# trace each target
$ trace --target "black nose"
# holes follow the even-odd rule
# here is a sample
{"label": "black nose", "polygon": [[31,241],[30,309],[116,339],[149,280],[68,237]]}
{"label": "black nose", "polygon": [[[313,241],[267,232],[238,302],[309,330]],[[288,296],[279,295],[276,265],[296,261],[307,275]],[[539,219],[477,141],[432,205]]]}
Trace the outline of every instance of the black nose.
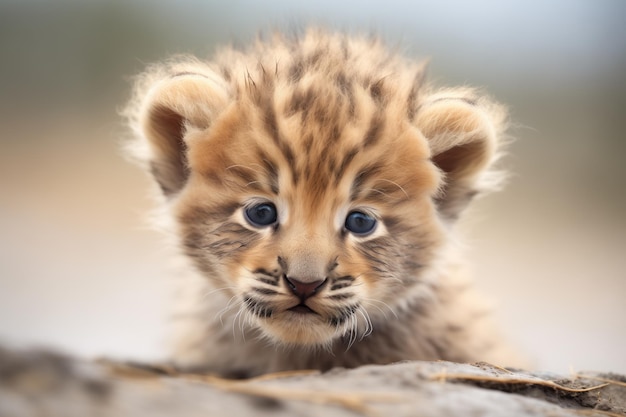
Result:
{"label": "black nose", "polygon": [[317,280],[305,282],[299,280],[294,278],[288,277],[284,275],[285,280],[287,284],[291,291],[303,301],[308,298],[315,294],[323,287],[327,280]]}

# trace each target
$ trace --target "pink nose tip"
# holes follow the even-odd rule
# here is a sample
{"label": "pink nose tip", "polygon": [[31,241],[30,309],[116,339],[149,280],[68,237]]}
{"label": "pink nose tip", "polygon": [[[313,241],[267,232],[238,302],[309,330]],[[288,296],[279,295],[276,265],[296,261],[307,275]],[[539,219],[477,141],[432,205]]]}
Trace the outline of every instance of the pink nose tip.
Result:
{"label": "pink nose tip", "polygon": [[296,279],[285,276],[285,278],[287,285],[294,294],[304,300],[312,296],[321,289],[322,286],[326,283],[326,279],[322,280],[317,280],[309,282],[303,282]]}

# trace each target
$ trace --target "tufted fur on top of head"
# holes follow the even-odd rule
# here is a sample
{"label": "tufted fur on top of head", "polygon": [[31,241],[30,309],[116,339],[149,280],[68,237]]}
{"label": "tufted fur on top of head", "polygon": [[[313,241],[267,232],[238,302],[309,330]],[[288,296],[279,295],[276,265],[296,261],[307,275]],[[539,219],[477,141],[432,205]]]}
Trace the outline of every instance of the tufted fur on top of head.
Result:
{"label": "tufted fur on top of head", "polygon": [[184,187],[189,173],[187,155],[191,131],[211,129],[212,124],[229,105],[247,100],[259,100],[259,96],[268,97],[270,102],[280,101],[286,90],[301,92],[299,105],[313,113],[316,103],[320,107],[327,106],[324,97],[316,97],[311,88],[325,82],[324,88],[337,89],[337,96],[347,97],[350,107],[363,91],[380,106],[397,107],[397,114],[414,125],[427,140],[433,162],[443,174],[438,194],[434,198],[443,219],[455,220],[476,194],[496,188],[503,175],[492,169],[501,152],[506,124],[506,112],[504,108],[472,89],[466,88],[436,90],[424,81],[425,65],[413,63],[387,51],[379,40],[368,38],[350,37],[314,29],[301,36],[289,38],[277,34],[268,42],[259,41],[249,50],[241,51],[229,48],[222,50],[212,63],[185,56],[175,58],[167,63],[150,67],[136,82],[133,97],[124,111],[136,139],[131,146],[133,154],[152,174],[166,196],[173,197]]}

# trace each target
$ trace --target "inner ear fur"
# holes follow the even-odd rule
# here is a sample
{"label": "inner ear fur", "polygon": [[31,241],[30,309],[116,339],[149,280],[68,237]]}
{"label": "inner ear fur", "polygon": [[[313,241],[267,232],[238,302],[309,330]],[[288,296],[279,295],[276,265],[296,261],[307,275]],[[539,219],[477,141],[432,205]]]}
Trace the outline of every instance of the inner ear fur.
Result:
{"label": "inner ear fur", "polygon": [[146,154],[142,158],[165,195],[169,197],[182,189],[189,175],[187,152],[186,132],[191,129],[208,129],[220,111],[227,105],[228,97],[227,88],[219,77],[211,73],[183,73],[178,75],[170,75],[148,82],[143,91],[137,93],[141,96],[135,99],[139,103],[135,123]]}
{"label": "inner ear fur", "polygon": [[476,194],[494,187],[495,182],[490,170],[498,156],[502,141],[502,135],[505,127],[506,113],[503,108],[484,98],[476,98],[468,92],[444,92],[430,98],[421,105],[415,119],[415,124],[427,139],[431,150],[431,160],[444,174],[444,182],[435,200],[442,217],[455,220]]}

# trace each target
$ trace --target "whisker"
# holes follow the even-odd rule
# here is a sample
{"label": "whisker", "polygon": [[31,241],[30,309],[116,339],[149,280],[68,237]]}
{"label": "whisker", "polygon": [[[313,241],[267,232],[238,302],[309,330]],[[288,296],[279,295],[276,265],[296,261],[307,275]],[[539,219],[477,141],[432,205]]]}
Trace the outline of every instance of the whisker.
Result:
{"label": "whisker", "polygon": [[361,308],[360,307],[358,311],[364,319],[365,321],[365,330],[361,336],[361,340],[370,335],[373,331],[373,325],[369,316],[369,315],[365,309]]}
{"label": "whisker", "polygon": [[252,185],[255,184],[267,185],[267,184],[261,181],[257,180],[256,181],[252,181],[248,182],[245,186],[247,187]]}
{"label": "whisker", "polygon": [[348,344],[346,348],[346,352],[352,347],[356,340],[356,332],[357,334],[356,325],[356,317],[353,313],[350,318],[350,323],[349,327],[346,332],[348,333],[349,337],[349,339]]}
{"label": "whisker", "polygon": [[244,313],[245,306],[242,302],[240,306],[240,307],[233,320],[233,338],[236,339],[236,331],[235,333],[237,323],[239,323],[239,326],[241,330],[244,341],[245,343],[245,335],[243,331],[243,326],[241,325],[242,321],[242,316]]}
{"label": "whisker", "polygon": [[397,319],[399,319],[399,318],[395,311],[386,303],[382,301],[370,298],[365,298],[364,297],[363,302],[377,309],[382,313],[385,318],[387,318],[385,311],[378,306],[373,303],[377,303],[381,304],[388,309],[391,314]]}
{"label": "whisker", "polygon": [[223,327],[224,323],[223,322],[223,317],[225,313],[233,307],[235,305],[231,306],[232,301],[238,297],[239,296],[235,295],[234,296],[230,298],[225,307],[216,314],[216,315]]}
{"label": "whisker", "polygon": [[[256,173],[261,174],[262,174],[262,172],[258,170],[251,168],[251,167],[239,164],[234,164],[227,167],[225,168],[228,170],[236,168],[240,168],[247,169]],[[256,165],[258,165],[257,163]]]}
{"label": "whisker", "polygon": [[382,191],[375,188],[363,188],[362,192],[375,192],[384,196],[385,197],[392,199],[392,197],[388,194]]}
{"label": "whisker", "polygon": [[[247,166],[239,164],[233,164],[226,168],[228,170],[235,169],[240,168],[238,169],[243,169],[251,171],[257,174],[262,177],[263,176],[267,174],[262,170],[255,169],[249,166]],[[265,186],[266,187],[271,189],[271,184],[265,181],[257,180],[255,181],[251,181],[246,184],[246,188],[247,187],[254,184],[260,184]],[[263,168],[258,164],[252,164],[258,166],[259,168]]]}
{"label": "whisker", "polygon": [[397,187],[404,193],[407,198],[409,198],[409,196],[405,189],[401,186],[395,182],[390,180],[384,179],[380,179],[377,181],[381,181],[391,183],[391,184],[396,186]]}
{"label": "whisker", "polygon": [[229,289],[235,289],[238,287],[232,286],[229,286],[225,287],[214,289],[203,294],[202,299],[206,299],[207,298],[211,295],[217,292],[223,291]]}

